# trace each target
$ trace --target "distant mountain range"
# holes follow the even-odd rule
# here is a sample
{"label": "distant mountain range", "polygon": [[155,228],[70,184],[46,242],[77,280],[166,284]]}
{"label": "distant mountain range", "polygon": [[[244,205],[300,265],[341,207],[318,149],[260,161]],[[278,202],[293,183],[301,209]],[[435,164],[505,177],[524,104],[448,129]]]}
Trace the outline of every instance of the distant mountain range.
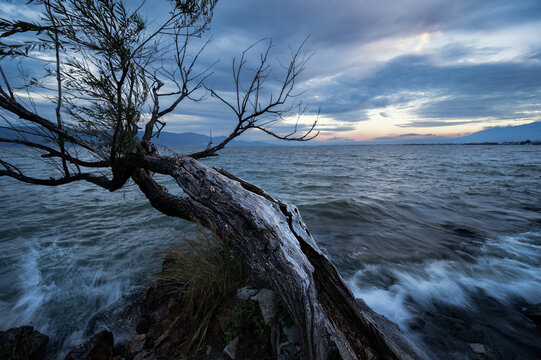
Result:
{"label": "distant mountain range", "polygon": [[500,144],[507,143],[519,143],[529,140],[532,142],[541,142],[541,122],[534,122],[528,124],[513,126],[508,126],[490,127],[466,136],[451,138],[441,137],[443,136],[407,138],[404,135],[382,139],[371,140],[361,143],[348,142],[339,144],[391,144],[395,145],[402,144],[463,144],[496,143]]}
{"label": "distant mountain range", "polygon": [[519,142],[528,140],[533,141],[541,141],[541,122],[535,122],[527,124],[515,126],[495,127],[488,128],[467,136],[449,139],[444,143],[474,143],[495,142],[499,143],[510,142]]}
{"label": "distant mountain range", "polygon": [[[206,147],[210,140],[209,136],[191,132],[183,133],[161,132],[159,136],[152,139],[153,143],[157,145],[166,147],[185,146],[193,146]],[[239,140],[235,139],[228,144],[234,146],[260,146],[271,145],[263,142]],[[17,139],[21,138],[17,135],[17,130],[11,129],[0,129],[0,138]],[[44,143],[43,138],[35,135],[27,135],[25,137],[27,141],[38,143]],[[224,140],[227,136],[218,136],[211,138],[215,146]],[[12,146],[13,144],[0,142],[0,146]],[[80,134],[78,135],[84,139],[88,139],[88,135]],[[143,132],[139,131],[138,136],[142,138]],[[30,131],[33,129],[25,128],[26,131]]]}
{"label": "distant mountain range", "polygon": [[[157,145],[168,147],[179,146],[207,146],[210,140],[209,136],[191,132],[183,133],[161,132],[158,138],[153,138],[153,142]],[[254,142],[234,139],[230,144],[234,146],[253,146],[270,145],[263,142]],[[215,146],[224,140],[226,136],[211,137]],[[139,131],[139,136],[142,136],[143,132]]]}
{"label": "distant mountain range", "polygon": [[[450,144],[519,142],[527,140],[534,141],[541,141],[541,122],[534,122],[528,124],[515,126],[493,127],[482,130],[467,136],[452,138],[447,138],[439,137],[427,139],[412,139],[408,140],[400,139],[393,141],[380,143],[407,144]],[[175,146],[206,146],[209,141],[209,136],[199,134],[191,132],[187,133],[178,133],[162,132],[159,138],[154,138],[154,142],[159,145],[170,147]],[[281,145],[339,145],[336,143],[324,142],[315,140],[304,143],[290,142],[256,142],[240,140],[233,140],[230,144],[234,146],[258,146]],[[212,137],[215,145],[224,140],[225,136]],[[364,143],[346,142],[342,144],[362,144]]]}
{"label": "distant mountain range", "polygon": [[[527,124],[515,126],[493,127],[482,130],[467,136],[452,138],[437,137],[424,139],[391,139],[387,141],[351,142],[338,143],[334,142],[310,141],[306,143],[269,141],[269,142],[239,140],[236,139],[231,141],[230,145],[235,146],[258,146],[281,145],[335,145],[346,144],[350,145],[357,144],[444,144],[491,143],[519,142],[529,140],[533,142],[537,142],[541,141],[541,122],[535,122]],[[206,147],[210,140],[209,136],[191,132],[183,133],[161,132],[159,137],[153,138],[153,142],[158,145],[167,147],[182,146],[195,146]],[[0,137],[17,138],[15,131],[3,129],[0,133]],[[226,138],[224,135],[211,138],[214,144],[218,144]],[[27,140],[40,142],[40,138],[33,136],[29,136]],[[142,136],[142,132],[139,132],[139,136]],[[0,142],[0,146],[4,145]]]}

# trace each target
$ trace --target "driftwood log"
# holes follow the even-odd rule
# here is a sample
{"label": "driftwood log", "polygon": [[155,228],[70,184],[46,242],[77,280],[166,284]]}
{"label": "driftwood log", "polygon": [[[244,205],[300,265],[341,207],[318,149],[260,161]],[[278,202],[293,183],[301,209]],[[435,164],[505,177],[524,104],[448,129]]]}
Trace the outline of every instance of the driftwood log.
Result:
{"label": "driftwood log", "polygon": [[[406,343],[397,327],[356,300],[335,267],[319,249],[295,206],[275,199],[261,189],[228,173],[222,169],[211,168],[189,157],[144,156],[136,160],[144,163],[145,170],[135,170],[131,175],[155,208],[169,215],[178,216],[184,214],[205,224],[213,224],[219,234],[226,234],[233,249],[237,251],[247,272],[255,283],[271,288],[279,295],[289,310],[300,336],[306,359],[409,359],[420,358]],[[184,191],[185,196],[172,195],[154,181],[148,170],[172,176]]]}

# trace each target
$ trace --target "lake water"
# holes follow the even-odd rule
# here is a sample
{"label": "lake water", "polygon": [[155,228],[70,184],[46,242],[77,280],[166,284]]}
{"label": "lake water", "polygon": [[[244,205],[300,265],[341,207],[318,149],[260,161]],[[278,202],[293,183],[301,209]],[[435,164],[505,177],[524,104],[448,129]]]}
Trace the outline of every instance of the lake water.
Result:
{"label": "lake water", "polygon": [[[399,324],[411,342],[425,350],[431,358],[462,359],[474,356],[472,349],[481,347],[499,359],[537,359],[541,353],[541,333],[522,311],[529,304],[541,304],[541,146],[434,146],[233,147],[204,162],[220,167],[261,187],[277,198],[296,204],[315,239],[344,277],[357,297],[361,297],[375,310]],[[0,331],[30,323],[51,337],[51,353],[61,353],[81,341],[87,321],[99,310],[146,285],[162,264],[155,252],[164,250],[194,228],[184,221],[166,217],[153,209],[133,184],[113,194],[83,182],[55,188],[33,186],[0,177]],[[5,148],[0,148],[9,157],[16,157],[27,167],[39,171],[44,165]],[[165,179],[171,192],[178,191],[170,180]]]}

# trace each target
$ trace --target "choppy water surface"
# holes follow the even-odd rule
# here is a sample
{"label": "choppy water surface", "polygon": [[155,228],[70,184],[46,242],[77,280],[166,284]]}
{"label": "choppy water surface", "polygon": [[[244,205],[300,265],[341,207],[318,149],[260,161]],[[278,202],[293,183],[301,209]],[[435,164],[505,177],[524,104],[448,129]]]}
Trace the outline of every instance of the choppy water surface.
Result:
{"label": "choppy water surface", "polygon": [[[497,359],[537,359],[541,353],[541,333],[521,311],[527,305],[541,302],[541,146],[334,146],[329,147],[240,147],[228,149],[219,157],[205,162],[221,167],[263,188],[275,196],[298,205],[305,221],[317,241],[347,280],[356,296],[363,298],[373,309],[398,323],[412,342],[426,351],[431,358],[462,359],[474,356],[472,349],[481,344]],[[134,186],[112,194],[88,184],[80,183],[54,188],[31,186],[0,177],[0,330],[29,323],[53,338],[51,346],[53,352],[81,341],[86,323],[95,312],[143,286],[159,267],[160,259],[150,254],[165,249],[192,227],[187,223],[164,216],[152,209]],[[25,158],[28,166],[42,167]]]}

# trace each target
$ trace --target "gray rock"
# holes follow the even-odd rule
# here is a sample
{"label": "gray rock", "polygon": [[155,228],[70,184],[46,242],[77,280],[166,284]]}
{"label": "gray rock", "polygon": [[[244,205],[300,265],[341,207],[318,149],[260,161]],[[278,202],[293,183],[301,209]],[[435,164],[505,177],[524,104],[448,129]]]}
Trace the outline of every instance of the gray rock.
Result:
{"label": "gray rock", "polygon": [[137,335],[133,337],[129,343],[129,350],[131,354],[139,352],[143,349],[146,339],[146,334],[140,334],[142,335]]}
{"label": "gray rock", "polygon": [[257,293],[257,290],[251,287],[251,286],[247,286],[237,290],[237,294],[236,295],[238,299],[244,301],[249,299]]}
{"label": "gray rock", "polygon": [[279,344],[277,348],[277,360],[289,360],[295,357],[300,351],[300,347],[296,346],[295,345],[288,342],[284,342],[284,343]]}
{"label": "gray rock", "polygon": [[142,351],[144,347],[147,338],[145,334],[136,335],[131,338],[125,339],[115,343],[113,347],[113,356],[119,356],[123,358],[129,358],[133,357],[133,355],[138,353]]}
{"label": "gray rock", "polygon": [[236,336],[224,349],[224,353],[232,359],[235,360],[236,358],[236,354],[239,340],[239,336]]}
{"label": "gray rock", "polygon": [[117,301],[93,315],[87,323],[84,332],[84,336],[88,338],[93,334],[97,333],[103,330],[113,331],[116,335],[123,334],[130,336],[134,334],[137,323],[141,317],[141,306],[145,296],[144,290],[133,294],[124,296]]}
{"label": "gray rock", "polygon": [[284,326],[282,326],[282,333],[285,337],[289,343],[299,343],[299,340],[298,333],[295,327],[293,326],[288,327]]}
{"label": "gray rock", "polygon": [[71,352],[67,354],[65,360],[111,360],[113,357],[113,334],[106,330],[105,330],[93,335],[90,339],[74,348]]}
{"label": "gray rock", "polygon": [[483,344],[477,343],[470,343],[469,346],[474,355],[473,359],[490,359],[488,360],[496,359],[495,355],[490,348]]}
{"label": "gray rock", "polygon": [[260,308],[265,324],[270,324],[274,318],[276,312],[276,308],[275,295],[273,291],[269,289],[262,289],[255,295],[251,299],[259,303]]}
{"label": "gray rock", "polygon": [[134,360],[156,360],[157,358],[153,351],[149,351],[143,350],[143,351],[137,354],[133,359]]}
{"label": "gray rock", "polygon": [[35,330],[32,326],[24,326],[17,328],[13,328],[3,332],[0,332],[0,359],[25,360],[40,360],[44,358],[46,346],[48,342],[49,338]]}

